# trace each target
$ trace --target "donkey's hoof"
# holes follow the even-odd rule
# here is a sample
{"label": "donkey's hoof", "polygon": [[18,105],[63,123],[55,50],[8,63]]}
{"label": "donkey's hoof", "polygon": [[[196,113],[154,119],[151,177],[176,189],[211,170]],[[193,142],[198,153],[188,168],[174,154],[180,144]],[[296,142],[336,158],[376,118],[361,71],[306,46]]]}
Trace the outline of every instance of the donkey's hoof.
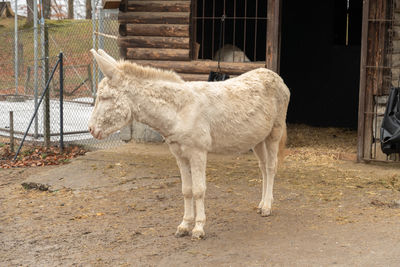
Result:
{"label": "donkey's hoof", "polygon": [[272,211],[271,209],[261,209],[261,215],[262,217],[266,217],[271,215]]}
{"label": "donkey's hoof", "polygon": [[261,214],[262,210],[261,208],[257,208],[257,214]]}
{"label": "donkey's hoof", "polygon": [[187,228],[179,227],[178,228],[175,234],[175,237],[183,237],[189,235],[189,230]]}
{"label": "donkey's hoof", "polygon": [[193,230],[192,233],[192,239],[203,239],[205,236],[205,234],[204,230]]}

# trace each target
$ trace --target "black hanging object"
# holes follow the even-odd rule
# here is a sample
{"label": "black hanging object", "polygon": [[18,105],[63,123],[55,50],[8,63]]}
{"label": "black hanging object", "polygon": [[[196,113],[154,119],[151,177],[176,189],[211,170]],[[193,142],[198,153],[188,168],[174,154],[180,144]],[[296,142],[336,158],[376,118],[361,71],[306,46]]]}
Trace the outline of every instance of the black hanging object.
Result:
{"label": "black hanging object", "polygon": [[394,153],[400,153],[400,87],[396,87],[391,89],[388,100],[381,127],[380,135],[381,139],[381,148],[384,153],[388,155]]}
{"label": "black hanging object", "polygon": [[218,58],[218,65],[217,70],[216,72],[212,71],[210,73],[208,79],[209,82],[222,81],[229,79],[229,75],[221,72],[220,64],[221,58],[222,38],[223,26],[225,19],[225,14],[223,14],[221,18],[220,35],[219,43]]}
{"label": "black hanging object", "polygon": [[210,82],[219,81],[223,81],[229,79],[229,75],[227,74],[223,74],[225,73],[211,71],[209,74],[208,81]]}

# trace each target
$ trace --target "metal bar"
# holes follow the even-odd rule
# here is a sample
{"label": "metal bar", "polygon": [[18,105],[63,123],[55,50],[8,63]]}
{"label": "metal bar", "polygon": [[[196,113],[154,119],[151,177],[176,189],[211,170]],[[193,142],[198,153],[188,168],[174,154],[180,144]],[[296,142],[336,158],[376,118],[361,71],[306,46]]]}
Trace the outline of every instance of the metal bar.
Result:
{"label": "metal bar", "polygon": [[[50,126],[50,90],[47,90],[45,95],[44,97],[43,118],[44,140],[44,144],[47,149],[50,147],[50,135],[51,131]],[[50,79],[49,78],[49,47],[48,28],[45,24],[44,19],[43,22],[43,38],[44,38],[42,43],[43,45],[43,54],[44,52],[43,58],[44,62],[43,75],[43,80],[45,84],[47,80],[52,80]]]}
{"label": "metal bar", "polygon": [[[34,10],[33,14],[34,18],[34,105],[35,109],[36,109],[38,101],[38,17],[37,4],[37,0],[33,0]],[[34,130],[35,138],[37,138],[38,134],[38,118],[36,115],[34,125]]]}
{"label": "metal bar", "polygon": [[[105,37],[107,37],[108,38],[117,40],[118,38],[118,36],[111,35],[99,32],[94,32],[92,33],[98,36]],[[103,49],[104,45],[103,44],[101,48],[99,45],[99,49]],[[100,41],[100,38],[99,39]]]}
{"label": "metal bar", "polygon": [[[98,11],[98,31],[99,33],[103,33],[104,31],[104,15],[102,6],[99,6],[97,7]],[[98,46],[97,44],[98,49],[104,49],[104,38],[101,34],[99,35],[98,36]],[[98,75],[97,79],[99,84],[100,82],[104,77],[103,73],[98,68]]]}
{"label": "metal bar", "polygon": [[15,63],[14,61],[15,88],[15,94],[18,95],[18,79],[19,75],[18,70],[18,62],[19,64],[18,57],[18,4],[18,0],[15,0],[15,17],[14,24],[15,22],[14,29],[14,57]]}
{"label": "metal bar", "polygon": [[224,47],[223,46],[225,43],[225,26],[226,22],[225,24],[226,10],[226,0],[224,0],[223,11],[223,16],[222,14],[223,18],[223,32],[222,41],[222,45],[220,45],[220,47]]}
{"label": "metal bar", "polygon": [[50,83],[56,70],[56,69],[60,62],[60,60],[57,60],[57,62],[52,71],[49,79],[46,84],[46,86],[42,93],[40,100],[39,100],[37,108],[36,108],[32,117],[30,121],[27,129],[22,140],[15,156],[14,157],[13,161],[15,161],[22,147],[29,130],[34,119],[37,113],[41,103],[45,95],[48,90]]}
{"label": "metal bar", "polygon": [[214,34],[215,36],[215,0],[213,0],[213,12],[212,29],[212,56],[213,58],[216,52],[215,51],[214,43],[215,41],[214,38],[215,40]]}
{"label": "metal bar", "polygon": [[[8,128],[0,128],[0,131],[3,132],[9,133],[10,131],[10,129]],[[16,134],[18,135],[23,134],[25,133],[20,131],[15,131],[14,129],[14,139]],[[28,132],[27,136],[35,137],[34,136],[33,134],[29,134]],[[10,135],[4,135],[0,134],[0,136],[10,137],[8,136]],[[42,134],[41,136],[43,136]]]}
{"label": "metal bar", "polygon": [[10,151],[13,152],[14,152],[14,126],[13,111],[10,111],[9,113],[9,117],[10,123],[9,121],[10,127]]}
{"label": "metal bar", "polygon": [[[83,131],[77,131],[67,132],[63,132],[63,135],[67,135],[82,134],[89,133],[89,131],[87,130]],[[60,133],[52,133],[51,136],[56,136],[60,135]]]}
{"label": "metal bar", "polygon": [[63,152],[64,147],[63,136],[63,99],[64,81],[63,60],[63,53],[60,53],[59,55],[60,67],[59,71],[60,93],[60,150],[62,154]]}
{"label": "metal bar", "polygon": [[[233,44],[235,47],[236,43],[235,45],[236,25],[236,0],[234,0],[234,14],[233,18],[234,16],[233,23]],[[233,51],[233,60],[235,63],[235,54]],[[244,58],[243,59],[244,61]]]}
{"label": "metal bar", "polygon": [[258,9],[258,0],[256,0],[256,5],[255,12],[256,16],[255,25],[254,46],[254,54],[253,61],[256,61],[257,47],[257,25]]}
{"label": "metal bar", "polygon": [[367,49],[368,28],[369,6],[369,0],[365,0],[363,3],[362,31],[361,42],[361,48],[360,71],[360,76],[359,99],[358,119],[357,144],[357,161],[359,162],[364,159],[364,136],[365,128],[364,130],[365,124],[365,101],[366,79],[366,71]]}
{"label": "metal bar", "polygon": [[[85,134],[90,132],[87,130],[83,131],[79,131],[63,132],[63,136],[70,135],[81,134]],[[22,135],[26,133],[21,131],[16,131],[14,130],[14,139],[19,139],[15,137],[15,135]],[[4,128],[0,128],[0,131],[3,132],[9,133],[10,131],[9,127],[8,129]],[[58,132],[54,133],[49,134],[52,136],[58,136],[61,134]],[[29,133],[28,132],[27,136],[34,137],[34,135]],[[0,134],[0,136],[9,137],[9,135],[6,135]],[[43,137],[43,134],[39,134],[38,138],[39,137]]]}
{"label": "metal bar", "polygon": [[[93,33],[96,32],[96,14],[95,10],[96,4],[95,0],[89,0],[91,1],[92,9],[92,33],[93,31],[92,38],[92,48],[96,50],[96,35]],[[95,101],[96,93],[97,89],[96,69],[97,64],[93,56],[92,59],[92,65],[93,63],[92,72],[92,92],[93,102]],[[127,8],[127,0],[125,5],[125,8]]]}
{"label": "metal bar", "polygon": [[205,0],[203,0],[202,5],[203,3],[202,8],[202,13],[203,17],[202,22],[202,31],[201,29],[202,37],[202,42],[201,46],[202,54],[201,58],[204,59],[204,24],[205,20],[204,22],[205,12]]}
{"label": "metal bar", "polygon": [[244,22],[244,33],[243,48],[244,53],[246,54],[246,36],[247,20],[246,18],[247,14],[247,0],[245,0],[245,8],[244,13],[245,17]]}

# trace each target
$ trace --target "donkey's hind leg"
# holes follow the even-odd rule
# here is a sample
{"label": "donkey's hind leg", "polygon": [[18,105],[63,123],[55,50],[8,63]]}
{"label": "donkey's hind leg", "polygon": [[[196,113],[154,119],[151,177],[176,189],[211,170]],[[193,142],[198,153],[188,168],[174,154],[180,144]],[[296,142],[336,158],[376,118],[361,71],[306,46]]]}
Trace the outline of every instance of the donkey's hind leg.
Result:
{"label": "donkey's hind leg", "polygon": [[272,130],[269,136],[262,142],[257,145],[254,149],[256,155],[259,160],[259,164],[263,177],[263,192],[262,199],[258,207],[258,212],[260,212],[262,216],[268,216],[271,214],[273,198],[273,189],[274,179],[277,171],[278,155],[279,145],[283,132],[283,128],[276,126]]}
{"label": "donkey's hind leg", "polygon": [[262,141],[254,147],[253,151],[256,157],[257,157],[263,180],[262,185],[262,197],[260,202],[258,206],[257,213],[261,213],[261,210],[264,205],[264,198],[266,193],[267,179],[267,153],[265,141]]}

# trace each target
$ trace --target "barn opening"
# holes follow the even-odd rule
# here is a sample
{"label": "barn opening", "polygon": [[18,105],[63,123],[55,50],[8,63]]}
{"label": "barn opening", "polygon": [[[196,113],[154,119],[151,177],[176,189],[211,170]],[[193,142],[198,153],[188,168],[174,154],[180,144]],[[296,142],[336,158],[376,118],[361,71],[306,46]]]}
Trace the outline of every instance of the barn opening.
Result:
{"label": "barn opening", "polygon": [[[234,58],[229,61],[238,62],[242,62],[249,61],[253,62],[266,60],[266,53],[265,49],[266,45],[267,9],[267,0],[235,0],[231,1],[205,0],[198,0],[194,2],[195,16],[191,17],[194,21],[194,35],[195,41],[198,45],[198,51],[195,51],[194,59],[212,59],[217,60],[217,51],[224,46],[229,49],[233,49],[239,52],[243,51],[247,59],[245,60],[240,53],[231,53]],[[225,14],[224,23],[221,23],[221,17]]]}
{"label": "barn opening", "polygon": [[310,1],[282,1],[281,30],[280,73],[291,91],[291,100],[288,112],[288,121],[292,123],[303,123],[316,126],[331,126],[357,128],[358,102],[360,71],[361,34],[362,14],[362,0],[328,0],[324,1],[312,0]]}

